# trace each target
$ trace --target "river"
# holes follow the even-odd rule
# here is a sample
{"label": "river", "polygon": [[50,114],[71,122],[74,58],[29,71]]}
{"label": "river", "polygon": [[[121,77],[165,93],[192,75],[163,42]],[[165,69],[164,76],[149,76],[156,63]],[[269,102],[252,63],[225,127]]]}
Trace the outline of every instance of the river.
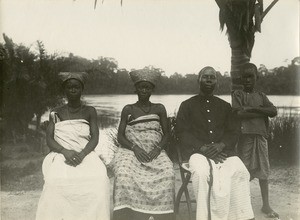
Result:
{"label": "river", "polygon": [[[120,117],[120,113],[122,109],[126,104],[134,103],[138,100],[136,95],[86,95],[81,99],[86,103],[95,107],[97,111],[101,128],[113,126],[117,124]],[[277,96],[271,95],[268,96],[270,100],[274,105],[278,107],[279,115],[288,114],[300,114],[300,96]],[[151,95],[150,101],[154,103],[162,103],[166,108],[168,116],[173,116],[177,112],[181,102],[194,95]],[[230,95],[222,95],[218,97],[230,103],[231,101]]]}

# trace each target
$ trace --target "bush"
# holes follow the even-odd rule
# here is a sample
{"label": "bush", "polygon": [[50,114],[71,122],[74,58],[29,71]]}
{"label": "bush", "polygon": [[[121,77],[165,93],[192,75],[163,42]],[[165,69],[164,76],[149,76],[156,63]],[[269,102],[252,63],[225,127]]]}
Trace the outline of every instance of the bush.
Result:
{"label": "bush", "polygon": [[270,134],[268,139],[269,149],[269,157],[272,163],[277,165],[282,163],[293,164],[299,164],[299,147],[300,117],[297,115],[282,115],[284,116],[279,116],[275,118],[270,121]]}

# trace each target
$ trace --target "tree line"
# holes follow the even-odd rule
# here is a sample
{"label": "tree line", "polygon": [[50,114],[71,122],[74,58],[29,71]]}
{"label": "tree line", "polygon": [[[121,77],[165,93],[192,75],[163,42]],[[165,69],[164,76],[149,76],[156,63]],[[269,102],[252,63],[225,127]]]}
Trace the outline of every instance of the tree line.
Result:
{"label": "tree line", "polygon": [[[48,54],[42,41],[37,41],[34,46],[28,47],[21,44],[16,44],[7,35],[3,34],[4,43],[0,43],[0,63],[1,67],[0,82],[0,117],[5,120],[5,130],[12,131],[8,133],[23,133],[27,130],[29,121],[36,115],[38,128],[41,116],[47,109],[59,104],[63,95],[58,76],[58,72],[73,71],[83,71],[89,74],[84,91],[85,94],[132,94],[134,90],[129,74],[130,70],[119,68],[118,63],[114,58],[102,57],[90,60],[70,53],[67,57],[56,53],[52,54]],[[300,58],[296,56],[287,67],[280,67],[272,69],[268,69],[262,65],[259,68],[259,80],[257,84],[258,89],[268,94],[277,95],[299,95],[299,87],[298,83]],[[197,73],[193,74],[183,74],[175,73],[168,77],[164,73],[163,69],[152,66],[147,66],[148,71],[154,71],[160,73],[160,79],[155,89],[155,94],[194,94],[198,92]],[[216,90],[216,94],[230,94],[231,90],[231,79],[228,73],[222,74],[218,71],[218,86]]]}

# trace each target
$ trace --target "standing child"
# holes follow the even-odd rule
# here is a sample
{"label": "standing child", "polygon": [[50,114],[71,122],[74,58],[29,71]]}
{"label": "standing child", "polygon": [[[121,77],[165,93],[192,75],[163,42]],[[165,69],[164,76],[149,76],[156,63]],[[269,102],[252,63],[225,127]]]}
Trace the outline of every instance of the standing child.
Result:
{"label": "standing child", "polygon": [[238,116],[241,120],[241,134],[238,143],[238,153],[248,170],[251,176],[251,179],[258,178],[260,186],[263,205],[261,211],[266,214],[270,218],[279,218],[279,215],[270,207],[269,200],[268,177],[270,168],[268,154],[267,132],[268,124],[268,117],[275,117],[277,114],[277,109],[269,100],[265,94],[261,92],[254,91],[255,84],[257,79],[257,68],[253,63],[248,63],[243,66],[241,80],[244,87],[243,91],[239,90],[235,91],[232,95],[232,106],[236,111]]}

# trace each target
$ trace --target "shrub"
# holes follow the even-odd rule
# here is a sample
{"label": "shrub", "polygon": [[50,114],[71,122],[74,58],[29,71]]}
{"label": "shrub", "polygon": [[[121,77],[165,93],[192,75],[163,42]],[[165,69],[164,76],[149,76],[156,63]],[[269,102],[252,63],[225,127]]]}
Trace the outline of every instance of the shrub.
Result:
{"label": "shrub", "polygon": [[295,164],[299,164],[299,147],[300,117],[297,115],[282,115],[284,116],[279,116],[275,118],[270,121],[270,134],[268,139],[269,149],[269,156],[272,163],[277,165],[281,163]]}

